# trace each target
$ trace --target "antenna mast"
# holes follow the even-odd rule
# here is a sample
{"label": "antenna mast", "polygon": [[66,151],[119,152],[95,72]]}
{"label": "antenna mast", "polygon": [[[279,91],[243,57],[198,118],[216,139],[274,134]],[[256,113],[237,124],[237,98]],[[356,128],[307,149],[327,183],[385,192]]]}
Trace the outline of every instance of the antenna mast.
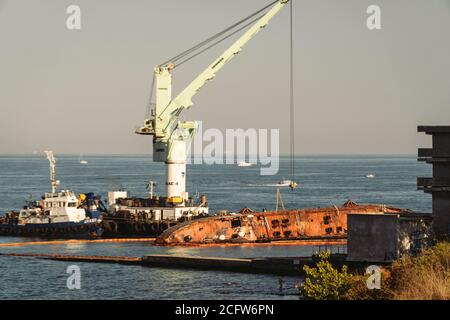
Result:
{"label": "antenna mast", "polygon": [[50,167],[50,179],[52,191],[52,193],[56,193],[56,188],[58,184],[58,182],[56,179],[56,171],[55,173],[56,160],[54,156],[53,151],[44,151],[49,161]]}
{"label": "antenna mast", "polygon": [[156,182],[152,181],[149,181],[148,185],[147,183],[147,188],[149,191],[149,198],[152,199],[154,198],[155,192],[154,194],[154,189],[156,186]]}

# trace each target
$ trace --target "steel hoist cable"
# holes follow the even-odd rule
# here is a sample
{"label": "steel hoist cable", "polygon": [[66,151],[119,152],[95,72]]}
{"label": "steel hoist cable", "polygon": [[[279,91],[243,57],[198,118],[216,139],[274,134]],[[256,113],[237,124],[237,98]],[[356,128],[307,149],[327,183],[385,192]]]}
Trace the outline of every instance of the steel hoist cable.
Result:
{"label": "steel hoist cable", "polygon": [[293,0],[290,0],[290,42],[289,47],[290,63],[290,100],[290,172],[292,184],[291,185],[291,189],[295,189],[296,185],[295,180],[295,134],[295,111],[294,88],[294,50],[293,27]]}
{"label": "steel hoist cable", "polygon": [[201,48],[220,37],[230,31],[241,25],[272,6],[280,0],[276,0],[248,16],[241,20],[235,23],[223,30],[219,32],[207,39],[188,49],[166,61],[159,65],[166,65],[170,63],[174,63]]}
{"label": "steel hoist cable", "polygon": [[[170,63],[174,63],[180,60],[174,67],[182,65],[191,60],[210,49],[244,29],[260,19],[265,13],[262,13],[279,1],[280,0],[276,0],[267,5],[241,20],[235,23],[228,27],[205,40],[160,64],[161,67]],[[151,90],[150,94],[149,101],[146,112],[147,116],[150,117],[150,113],[153,105],[154,105],[153,98],[154,94],[155,78],[154,74],[151,85]],[[197,52],[196,51],[209,44],[210,45]],[[222,36],[223,37],[211,44],[210,43]],[[238,27],[240,27],[236,30],[233,30]],[[232,32],[228,34],[228,32]],[[258,16],[255,18],[253,17]],[[246,21],[251,20],[248,22]]]}
{"label": "steel hoist cable", "polygon": [[185,59],[178,63],[177,64],[176,66],[180,66],[208,50],[234,35],[259,20],[263,15],[261,15],[247,23],[241,27],[230,34],[227,35],[221,39],[215,42],[209,46],[205,48],[191,56]]}
{"label": "steel hoist cable", "polygon": [[146,111],[146,116],[148,119],[151,115],[151,111],[153,106],[154,106],[153,99],[155,87],[155,75],[153,72],[153,75],[151,85],[151,89],[148,103]]}

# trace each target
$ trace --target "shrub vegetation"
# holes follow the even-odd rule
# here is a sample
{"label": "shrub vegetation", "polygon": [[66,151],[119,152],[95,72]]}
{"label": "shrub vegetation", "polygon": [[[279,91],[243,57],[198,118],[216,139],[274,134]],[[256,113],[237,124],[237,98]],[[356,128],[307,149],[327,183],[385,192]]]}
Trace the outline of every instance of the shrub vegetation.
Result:
{"label": "shrub vegetation", "polygon": [[368,289],[366,283],[367,275],[349,273],[345,266],[340,270],[333,267],[329,261],[330,253],[319,253],[317,256],[319,260],[314,268],[305,266],[306,278],[305,282],[300,288],[302,296],[307,299],[320,300],[346,300],[379,299],[386,300],[390,299],[401,300],[450,300],[450,242],[442,242],[432,247],[425,249],[416,257],[405,256],[397,260],[390,266],[382,269],[381,289]]}

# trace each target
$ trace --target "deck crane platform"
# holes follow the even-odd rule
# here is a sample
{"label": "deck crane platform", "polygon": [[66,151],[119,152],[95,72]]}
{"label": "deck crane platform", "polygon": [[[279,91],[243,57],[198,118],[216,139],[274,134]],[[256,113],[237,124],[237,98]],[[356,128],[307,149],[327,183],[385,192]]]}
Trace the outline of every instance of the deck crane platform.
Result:
{"label": "deck crane platform", "polygon": [[[235,56],[239,53],[246,44],[263,29],[276,14],[288,4],[290,0],[277,0],[243,20],[179,55],[155,67],[154,72],[154,82],[156,79],[156,100],[149,118],[144,120],[144,125],[136,129],[136,133],[142,135],[149,135],[153,137],[153,162],[166,162],[167,174],[166,180],[167,194],[167,204],[172,205],[183,206],[189,199],[186,190],[186,166],[188,149],[198,126],[197,121],[180,121],[179,116],[185,109],[189,109],[193,104],[192,99],[199,90],[216,76],[219,71]],[[174,98],[172,98],[172,72],[178,66],[193,57],[186,57],[202,47],[207,46],[201,53],[224,39],[251,25],[252,26]],[[237,27],[242,27],[227,36],[225,32],[230,32]],[[175,63],[182,58],[186,58],[180,64]],[[223,37],[211,45],[209,43]]]}

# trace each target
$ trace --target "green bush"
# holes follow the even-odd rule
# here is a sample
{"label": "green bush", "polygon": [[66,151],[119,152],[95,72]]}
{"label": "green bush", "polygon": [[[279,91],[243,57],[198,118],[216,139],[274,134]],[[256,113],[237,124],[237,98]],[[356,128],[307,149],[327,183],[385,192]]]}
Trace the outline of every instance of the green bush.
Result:
{"label": "green bush", "polygon": [[349,288],[351,276],[347,271],[347,266],[343,266],[341,271],[335,269],[329,261],[330,253],[328,252],[320,252],[315,256],[320,260],[316,263],[316,267],[303,266],[306,273],[306,279],[304,284],[300,288],[301,293],[304,298],[314,300],[336,300],[343,299]]}
{"label": "green bush", "polygon": [[427,300],[450,299],[450,242],[441,242],[434,246],[423,250],[417,257],[405,256],[397,260],[390,267],[382,268],[381,281],[381,289],[369,290],[366,283],[367,275],[348,273],[347,267],[343,266],[341,270],[335,269],[329,261],[330,253],[326,252],[319,253],[315,256],[318,260],[315,267],[304,266],[306,277],[305,283],[300,286],[300,292],[304,298],[315,300],[345,300],[388,299]]}

